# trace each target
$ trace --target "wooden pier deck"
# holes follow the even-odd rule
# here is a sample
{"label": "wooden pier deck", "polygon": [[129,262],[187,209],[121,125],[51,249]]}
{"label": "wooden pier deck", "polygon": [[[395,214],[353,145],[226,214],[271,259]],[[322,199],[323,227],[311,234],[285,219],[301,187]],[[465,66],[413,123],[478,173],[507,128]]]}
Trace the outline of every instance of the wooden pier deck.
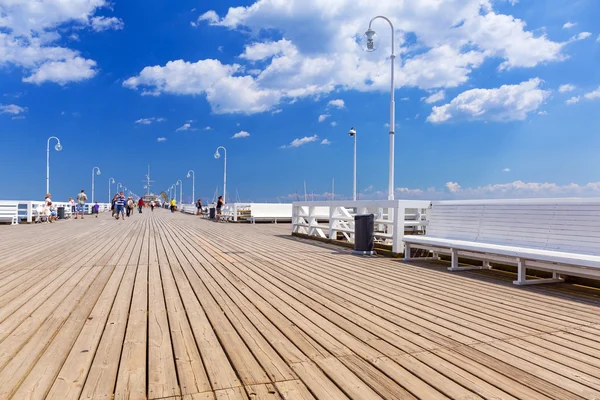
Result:
{"label": "wooden pier deck", "polygon": [[0,399],[164,399],[172,400],[245,399],[482,399],[600,399],[600,291],[567,285],[522,288],[511,285],[512,275],[501,272],[448,273],[443,265],[405,264],[395,259],[353,257],[347,249],[290,237],[289,226],[220,224],[158,209],[120,222],[109,217],[27,226],[0,226]]}

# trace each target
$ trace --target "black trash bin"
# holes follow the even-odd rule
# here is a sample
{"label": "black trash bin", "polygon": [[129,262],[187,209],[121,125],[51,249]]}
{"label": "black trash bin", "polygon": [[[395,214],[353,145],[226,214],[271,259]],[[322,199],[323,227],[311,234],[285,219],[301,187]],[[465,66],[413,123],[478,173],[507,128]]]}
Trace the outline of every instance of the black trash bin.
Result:
{"label": "black trash bin", "polygon": [[374,214],[369,214],[365,215],[355,215],[355,245],[353,253],[361,255],[374,255],[374,231],[375,219]]}
{"label": "black trash bin", "polygon": [[65,207],[63,206],[61,206],[57,208],[57,218],[61,220],[65,219]]}
{"label": "black trash bin", "polygon": [[216,216],[216,209],[214,208],[210,208],[209,211],[209,218],[210,220],[214,220]]}

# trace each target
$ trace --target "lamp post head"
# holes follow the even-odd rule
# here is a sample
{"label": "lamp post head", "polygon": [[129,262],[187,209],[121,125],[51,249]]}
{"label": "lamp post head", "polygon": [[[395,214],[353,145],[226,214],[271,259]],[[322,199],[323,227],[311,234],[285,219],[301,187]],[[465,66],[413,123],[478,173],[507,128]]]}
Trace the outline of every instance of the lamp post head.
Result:
{"label": "lamp post head", "polygon": [[190,178],[191,176],[189,172],[188,171],[187,178]]}
{"label": "lamp post head", "polygon": [[214,155],[214,157],[215,159],[219,159],[220,157],[220,153],[217,151]]}
{"label": "lamp post head", "polygon": [[368,52],[372,52],[376,50],[378,48],[379,44],[379,38],[375,31],[373,31],[370,27],[365,33],[361,41],[364,49]]}
{"label": "lamp post head", "polygon": [[115,183],[115,182],[114,178],[110,178],[109,181],[111,183]]}
{"label": "lamp post head", "polygon": [[352,127],[349,132],[348,131],[349,136],[354,137],[356,135],[356,131],[354,127]]}
{"label": "lamp post head", "polygon": [[57,151],[61,151],[62,150],[62,146],[60,142],[58,142],[55,146],[55,150]]}
{"label": "lamp post head", "polygon": [[98,168],[96,173],[97,175],[101,175],[101,172],[99,168]]}

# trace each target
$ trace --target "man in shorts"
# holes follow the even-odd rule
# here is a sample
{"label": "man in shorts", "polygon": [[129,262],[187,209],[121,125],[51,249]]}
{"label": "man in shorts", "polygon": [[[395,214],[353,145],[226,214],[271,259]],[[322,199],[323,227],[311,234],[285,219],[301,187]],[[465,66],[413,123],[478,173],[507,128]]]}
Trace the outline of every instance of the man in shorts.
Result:
{"label": "man in shorts", "polygon": [[116,217],[117,221],[121,216],[124,221],[125,217],[125,197],[123,192],[121,192],[118,196],[115,202],[116,206]]}
{"label": "man in shorts", "polygon": [[84,191],[85,190],[81,190],[81,191],[77,196],[77,207],[75,215],[75,219],[77,219],[77,216],[78,212],[81,216],[81,220],[82,219],[84,218],[85,204],[86,200],[87,202],[87,196]]}

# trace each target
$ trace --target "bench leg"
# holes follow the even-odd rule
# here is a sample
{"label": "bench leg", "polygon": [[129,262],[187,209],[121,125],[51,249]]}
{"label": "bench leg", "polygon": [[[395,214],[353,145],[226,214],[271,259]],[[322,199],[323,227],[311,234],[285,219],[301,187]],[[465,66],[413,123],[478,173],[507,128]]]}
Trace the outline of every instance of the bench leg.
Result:
{"label": "bench leg", "polygon": [[[451,267],[448,268],[449,271],[465,271],[474,270],[489,269],[489,262],[485,262],[483,266],[466,266],[460,267],[458,261],[458,251],[454,249],[451,249],[451,256],[452,254],[451,263]],[[487,263],[487,267],[486,268],[486,263]]]}
{"label": "bench leg", "polygon": [[518,279],[515,281],[513,281],[513,284],[522,286],[529,285],[533,285],[555,283],[560,283],[564,282],[564,279],[561,279],[559,274],[555,270],[553,273],[553,278],[545,279],[534,279],[526,280],[526,269],[527,271],[526,261],[519,258],[517,259],[518,267]]}

